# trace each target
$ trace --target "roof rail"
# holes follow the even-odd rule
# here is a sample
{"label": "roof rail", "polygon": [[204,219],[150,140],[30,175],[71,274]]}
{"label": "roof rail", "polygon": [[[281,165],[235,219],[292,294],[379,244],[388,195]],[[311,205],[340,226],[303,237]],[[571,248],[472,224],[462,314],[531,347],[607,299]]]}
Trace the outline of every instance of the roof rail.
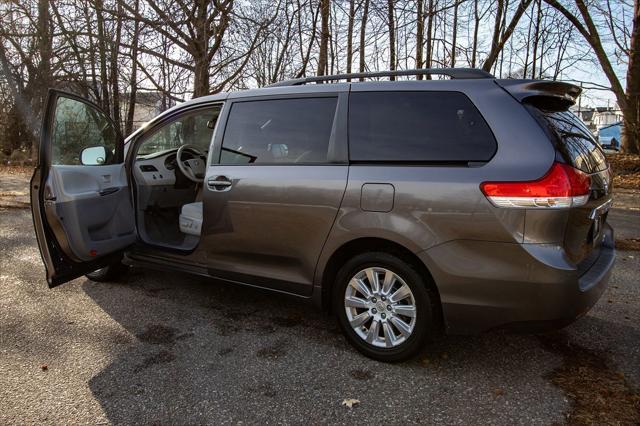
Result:
{"label": "roof rail", "polygon": [[475,79],[494,78],[493,75],[480,69],[470,68],[427,68],[425,69],[399,70],[388,71],[368,72],[306,77],[282,81],[271,84],[265,87],[277,87],[303,85],[309,83],[318,83],[332,81],[351,79],[372,78],[382,77],[403,76],[432,75],[444,75],[454,79]]}

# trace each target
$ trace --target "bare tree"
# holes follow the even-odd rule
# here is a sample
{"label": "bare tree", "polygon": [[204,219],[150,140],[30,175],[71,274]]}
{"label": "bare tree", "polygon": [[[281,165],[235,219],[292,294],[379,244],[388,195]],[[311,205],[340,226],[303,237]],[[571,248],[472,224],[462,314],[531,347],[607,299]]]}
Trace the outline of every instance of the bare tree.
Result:
{"label": "bare tree", "polygon": [[[598,28],[594,21],[591,8],[582,0],[575,0],[575,5],[577,9],[577,14],[571,11],[557,0],[545,0],[545,2],[556,9],[568,19],[580,33],[593,50],[602,69],[610,84],[619,106],[623,114],[623,120],[624,126],[622,138],[622,146],[625,151],[631,153],[640,153],[640,132],[639,128],[640,106],[640,12],[638,0],[634,0],[634,9],[631,29],[629,37],[618,35],[613,25],[608,29],[613,30],[611,34],[621,48],[622,53],[628,58],[626,91],[615,71],[602,42],[602,28]],[[614,19],[611,14],[606,19]],[[601,10],[596,13],[608,13]],[[623,42],[628,39],[627,45]]]}
{"label": "bare tree", "polygon": [[317,75],[322,76],[326,74],[328,62],[328,47],[330,35],[329,28],[330,6],[330,0],[320,0],[321,27],[320,40],[320,49],[318,58]]}
{"label": "bare tree", "polygon": [[[490,71],[498,57],[498,56],[513,33],[520,19],[530,4],[532,0],[521,0],[513,15],[507,28],[505,28],[502,32],[499,24],[502,19],[501,13],[507,13],[506,9],[499,7],[498,6],[499,16],[496,16],[491,50],[488,55],[482,66],[483,70]],[[502,5],[504,0],[500,0],[499,4]]]}
{"label": "bare tree", "polygon": [[349,0],[348,30],[347,31],[347,42],[346,73],[352,73],[353,51],[353,34],[355,15],[355,0]]}
{"label": "bare tree", "polygon": [[[387,4],[388,22],[389,46],[389,70],[396,70],[396,41],[395,34],[396,30],[395,25],[395,9],[394,0],[388,0]],[[391,76],[391,80],[395,80],[395,77]]]}
{"label": "bare tree", "polygon": [[365,57],[366,49],[366,30],[368,21],[370,0],[364,0],[363,14],[362,15],[360,28],[359,47],[359,70],[361,73],[365,71],[366,55]]}
{"label": "bare tree", "polygon": [[[423,56],[424,34],[424,0],[417,0],[416,3],[416,55],[415,68],[418,69],[422,68],[423,64]],[[423,76],[418,74],[417,79],[422,80]]]}

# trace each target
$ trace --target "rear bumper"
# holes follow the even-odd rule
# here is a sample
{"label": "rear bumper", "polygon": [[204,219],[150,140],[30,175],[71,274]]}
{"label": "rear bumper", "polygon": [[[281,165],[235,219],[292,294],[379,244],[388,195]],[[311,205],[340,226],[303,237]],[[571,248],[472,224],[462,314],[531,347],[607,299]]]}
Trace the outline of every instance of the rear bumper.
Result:
{"label": "rear bumper", "polygon": [[496,328],[504,328],[529,331],[541,331],[565,326],[585,314],[598,301],[605,289],[615,260],[614,238],[612,227],[606,225],[602,244],[597,257],[588,268],[579,270],[567,257],[560,246],[548,244],[520,244],[474,241],[452,241],[418,254],[431,272],[439,290],[447,334],[473,334]]}

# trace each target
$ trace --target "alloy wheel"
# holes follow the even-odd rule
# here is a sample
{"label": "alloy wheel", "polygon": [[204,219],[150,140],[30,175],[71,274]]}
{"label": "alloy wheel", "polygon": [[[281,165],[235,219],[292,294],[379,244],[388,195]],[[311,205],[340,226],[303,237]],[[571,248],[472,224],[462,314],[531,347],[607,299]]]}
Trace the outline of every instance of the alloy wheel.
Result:
{"label": "alloy wheel", "polygon": [[416,304],[414,296],[409,286],[399,275],[387,269],[379,267],[370,267],[360,271],[353,276],[346,288],[344,298],[344,305],[348,321],[352,328],[361,339],[374,346],[384,348],[393,348],[405,342],[412,335],[416,322]]}

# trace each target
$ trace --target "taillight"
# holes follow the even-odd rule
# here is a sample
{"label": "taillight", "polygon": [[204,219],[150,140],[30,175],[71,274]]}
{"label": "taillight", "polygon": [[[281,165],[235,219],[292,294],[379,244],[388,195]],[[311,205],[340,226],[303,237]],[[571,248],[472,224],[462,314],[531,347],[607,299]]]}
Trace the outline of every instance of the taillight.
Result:
{"label": "taillight", "polygon": [[589,199],[590,185],[590,176],[566,164],[555,162],[545,176],[537,180],[531,181],[505,182],[483,182],[480,186],[481,190],[491,203],[497,207],[526,208],[565,208],[585,205]]}

